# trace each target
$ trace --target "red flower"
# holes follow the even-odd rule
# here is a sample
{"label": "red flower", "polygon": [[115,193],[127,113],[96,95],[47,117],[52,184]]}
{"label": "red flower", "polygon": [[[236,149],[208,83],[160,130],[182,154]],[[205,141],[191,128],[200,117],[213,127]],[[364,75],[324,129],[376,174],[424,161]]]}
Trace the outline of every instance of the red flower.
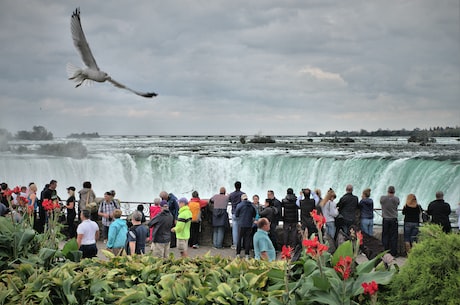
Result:
{"label": "red flower", "polygon": [[28,203],[28,199],[25,197],[21,196],[18,198],[18,202],[19,204],[24,206],[25,205]]}
{"label": "red flower", "polygon": [[54,209],[54,205],[53,201],[49,200],[51,199],[46,199],[44,200],[43,200],[42,204],[43,208],[47,211],[50,211]]}
{"label": "red flower", "polygon": [[322,228],[326,222],[326,220],[324,216],[320,214],[317,214],[317,210],[315,208],[310,214],[317,226],[318,230],[321,230]]}
{"label": "red flower", "polygon": [[344,259],[341,255],[339,261],[334,267],[335,271],[342,275],[343,280],[347,280],[349,277],[351,273],[351,270],[352,258],[348,256],[347,255]]}
{"label": "red flower", "polygon": [[283,245],[282,248],[281,260],[282,259],[287,259],[285,260],[291,259],[292,250],[293,250],[291,246],[287,246]]}
{"label": "red flower", "polygon": [[317,258],[323,254],[324,252],[328,250],[328,246],[322,244],[318,241],[318,237],[316,236],[312,239],[304,239],[302,243],[305,248],[306,246],[306,253],[310,255],[311,257],[316,259]]}
{"label": "red flower", "polygon": [[363,235],[361,231],[357,231],[356,235],[359,240],[359,244],[362,245],[363,245]]}
{"label": "red flower", "polygon": [[8,189],[4,191],[4,195],[6,195],[8,197],[12,195],[13,194],[13,190],[9,189]]}
{"label": "red flower", "polygon": [[21,187],[17,186],[11,191],[14,193],[20,193],[21,191]]}
{"label": "red flower", "polygon": [[378,291],[378,284],[374,281],[373,281],[369,283],[362,283],[361,286],[362,286],[364,290],[364,294],[368,294],[372,296],[374,294]]}

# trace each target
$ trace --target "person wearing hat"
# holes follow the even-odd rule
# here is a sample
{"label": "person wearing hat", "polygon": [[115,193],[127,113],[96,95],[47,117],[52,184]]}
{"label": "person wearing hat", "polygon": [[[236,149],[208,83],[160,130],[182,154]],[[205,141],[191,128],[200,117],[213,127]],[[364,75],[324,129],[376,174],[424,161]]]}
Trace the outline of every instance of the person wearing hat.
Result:
{"label": "person wearing hat", "polygon": [[76,237],[75,216],[76,218],[75,201],[76,201],[75,196],[75,187],[71,186],[66,189],[68,190],[67,191],[69,196],[66,202],[67,216],[67,238],[70,239]]}
{"label": "person wearing hat", "polygon": [[162,258],[166,258],[169,256],[171,236],[171,229],[173,225],[173,221],[174,219],[172,215],[169,211],[169,206],[167,200],[162,200],[159,204],[161,211],[156,215],[152,218],[148,224],[152,231],[151,236],[152,243],[151,248],[153,255]]}
{"label": "person wearing hat", "polygon": [[132,215],[132,221],[133,225],[128,231],[127,238],[127,242],[128,246],[126,250],[128,255],[138,254],[140,255],[145,254],[145,246],[149,236],[149,231],[146,226],[141,223],[142,219],[142,215],[139,211],[135,210]]}
{"label": "person wearing hat", "polygon": [[183,197],[178,200],[179,208],[179,212],[176,224],[177,225],[170,230],[176,234],[177,242],[177,247],[180,252],[182,257],[187,257],[188,243],[190,236],[190,230],[192,218],[192,213],[188,206],[188,202],[187,198]]}

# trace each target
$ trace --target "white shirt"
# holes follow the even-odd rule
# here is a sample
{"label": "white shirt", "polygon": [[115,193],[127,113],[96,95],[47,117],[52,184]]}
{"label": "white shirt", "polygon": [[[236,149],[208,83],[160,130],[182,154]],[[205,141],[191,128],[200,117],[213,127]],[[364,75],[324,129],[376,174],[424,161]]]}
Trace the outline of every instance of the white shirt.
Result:
{"label": "white shirt", "polygon": [[95,236],[96,232],[99,231],[99,227],[96,222],[93,221],[88,219],[89,220],[84,220],[80,225],[79,223],[77,230],[77,234],[81,234],[83,235],[81,243],[81,245],[89,245],[94,244],[96,243]]}

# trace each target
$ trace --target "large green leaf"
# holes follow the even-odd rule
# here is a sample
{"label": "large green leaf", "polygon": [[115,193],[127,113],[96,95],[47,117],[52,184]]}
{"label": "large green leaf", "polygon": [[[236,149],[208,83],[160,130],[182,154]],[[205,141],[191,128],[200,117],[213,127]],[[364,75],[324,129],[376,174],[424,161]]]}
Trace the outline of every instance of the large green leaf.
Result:
{"label": "large green leaf", "polygon": [[76,250],[75,250],[67,253],[66,258],[73,262],[80,262],[82,258],[82,251]]}
{"label": "large green leaf", "polygon": [[48,248],[41,248],[39,252],[39,257],[44,261],[48,261],[56,254],[57,250]]}
{"label": "large green leaf", "polygon": [[396,270],[392,269],[393,270],[385,271],[378,271],[370,273],[364,273],[358,276],[353,285],[352,292],[353,290],[353,295],[357,295],[362,293],[363,292],[362,283],[368,283],[374,281],[378,284],[381,285],[385,285],[389,284]]}
{"label": "large green leaf", "polygon": [[316,287],[321,290],[326,291],[331,287],[331,285],[328,279],[323,276],[319,275],[320,274],[316,274],[311,277],[313,280],[315,288]]}
{"label": "large green leaf", "polygon": [[12,233],[15,231],[15,227],[10,218],[6,217],[0,217],[0,234]]}
{"label": "large green leaf", "polygon": [[331,260],[332,266],[335,266],[339,261],[341,256],[342,257],[344,258],[348,256],[350,257],[353,257],[353,249],[351,241],[346,241],[339,246],[333,255]]}
{"label": "large green leaf", "polygon": [[384,252],[382,253],[381,253],[371,260],[359,264],[356,269],[357,273],[358,274],[371,272],[374,268],[376,265],[377,260],[381,260],[379,259],[386,253]]}
{"label": "large green leaf", "polygon": [[15,232],[14,235],[14,246],[17,250],[19,255],[19,252],[24,251],[24,249],[30,245],[30,243],[35,236],[36,232],[32,229],[23,229],[25,230],[20,230]]}
{"label": "large green leaf", "polygon": [[77,251],[78,249],[78,244],[75,238],[73,238],[66,242],[62,250],[62,253],[65,257],[71,251]]}

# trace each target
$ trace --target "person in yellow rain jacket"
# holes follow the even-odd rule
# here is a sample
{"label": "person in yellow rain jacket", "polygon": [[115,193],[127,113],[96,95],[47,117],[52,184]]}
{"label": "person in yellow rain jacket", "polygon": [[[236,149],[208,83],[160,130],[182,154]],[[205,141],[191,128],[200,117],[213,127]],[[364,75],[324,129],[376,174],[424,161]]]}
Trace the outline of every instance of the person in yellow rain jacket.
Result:
{"label": "person in yellow rain jacket", "polygon": [[188,243],[190,236],[190,230],[192,218],[192,214],[188,205],[188,200],[184,197],[179,199],[179,211],[176,226],[171,229],[171,231],[176,233],[177,243],[177,247],[180,252],[182,257],[187,257]]}

